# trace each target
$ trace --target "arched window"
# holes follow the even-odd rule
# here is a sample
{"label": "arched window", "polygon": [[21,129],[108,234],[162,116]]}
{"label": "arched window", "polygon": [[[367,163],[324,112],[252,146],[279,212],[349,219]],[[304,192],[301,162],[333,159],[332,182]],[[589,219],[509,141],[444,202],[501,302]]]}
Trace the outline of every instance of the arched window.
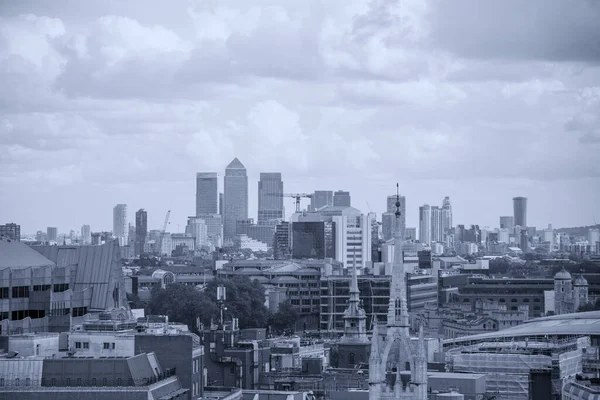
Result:
{"label": "arched window", "polygon": [[348,363],[351,365],[355,365],[355,354],[351,352],[352,353],[349,353],[348,359]]}

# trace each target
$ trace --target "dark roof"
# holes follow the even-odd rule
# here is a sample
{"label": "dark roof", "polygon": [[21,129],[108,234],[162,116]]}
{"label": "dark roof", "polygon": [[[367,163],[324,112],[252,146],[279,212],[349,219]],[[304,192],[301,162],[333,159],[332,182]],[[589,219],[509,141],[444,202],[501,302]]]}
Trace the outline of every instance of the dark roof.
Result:
{"label": "dark roof", "polygon": [[11,268],[48,267],[53,267],[57,265],[55,263],[38,252],[31,247],[23,243],[15,241],[8,241],[0,240],[0,269]]}
{"label": "dark roof", "polygon": [[115,288],[119,287],[120,305],[128,307],[125,295],[124,279],[121,266],[120,255],[120,249],[117,240],[102,245],[80,246],[39,246],[33,247],[37,252],[51,260],[59,267],[65,267],[69,265],[77,265],[73,291],[82,291],[88,288],[92,288],[91,308],[103,310],[115,306],[113,295]]}

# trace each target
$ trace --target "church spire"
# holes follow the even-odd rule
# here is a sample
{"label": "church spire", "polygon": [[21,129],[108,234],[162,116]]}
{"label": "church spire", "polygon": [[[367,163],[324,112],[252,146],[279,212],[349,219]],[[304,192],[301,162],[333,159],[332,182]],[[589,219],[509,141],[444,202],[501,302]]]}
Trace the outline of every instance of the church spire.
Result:
{"label": "church spire", "polygon": [[351,280],[349,290],[349,297],[348,306],[344,314],[345,325],[344,330],[344,334],[341,340],[343,342],[368,342],[366,331],[366,314],[360,304],[360,292],[358,288],[358,283],[356,261],[356,254],[354,249],[354,259]]}
{"label": "church spire", "polygon": [[409,327],[407,304],[406,285],[406,281],[403,256],[403,235],[401,221],[400,222],[401,214],[400,207],[401,205],[399,191],[399,184],[397,184],[397,200],[395,204],[396,207],[395,218],[396,216],[394,238],[394,257],[391,274],[392,276],[390,287],[390,295],[388,311],[388,326],[398,326]]}

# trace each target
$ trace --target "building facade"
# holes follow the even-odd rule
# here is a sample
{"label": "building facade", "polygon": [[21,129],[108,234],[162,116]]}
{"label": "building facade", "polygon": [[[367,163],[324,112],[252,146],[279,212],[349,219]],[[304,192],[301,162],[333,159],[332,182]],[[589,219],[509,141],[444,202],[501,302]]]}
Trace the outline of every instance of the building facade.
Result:
{"label": "building facade", "polygon": [[[127,204],[117,204],[113,209],[113,236],[118,239],[121,246],[125,246],[128,241],[127,218]],[[50,238],[47,240],[51,241]]]}
{"label": "building facade", "polygon": [[203,214],[215,214],[219,212],[218,201],[218,176],[216,172],[200,172],[196,174],[196,216]]}
{"label": "building facade", "polygon": [[523,228],[527,227],[527,197],[514,197],[513,200],[514,222],[515,226],[519,226]]}
{"label": "building facade", "polygon": [[142,254],[144,251],[144,247],[146,242],[148,230],[147,227],[147,212],[143,209],[141,209],[136,212],[135,217],[135,242],[134,251],[136,255]]}
{"label": "building facade", "polygon": [[324,207],[333,206],[333,191],[319,190],[321,191],[316,191],[312,194],[311,201],[310,210],[315,211]]}
{"label": "building facade", "polygon": [[431,241],[432,234],[431,233],[431,208],[428,204],[419,207],[419,241],[424,244],[429,245]]}
{"label": "building facade", "polygon": [[16,241],[20,241],[20,225],[19,225],[15,223],[6,223],[8,224],[0,225],[0,238],[13,240]]}
{"label": "building facade", "polygon": [[284,218],[283,191],[283,183],[281,173],[260,173],[260,179],[258,183],[258,225],[275,225],[276,223]]}
{"label": "building facade", "polygon": [[224,181],[224,205],[223,209],[224,225],[224,239],[232,241],[235,238],[237,222],[239,220],[246,220],[248,217],[248,180],[245,166],[236,158],[226,167]]}
{"label": "building facade", "polygon": [[347,191],[337,190],[333,195],[333,206],[344,207],[351,207],[351,197],[349,192]]}
{"label": "building facade", "polygon": [[58,236],[58,231],[56,227],[47,227],[46,237],[46,241],[49,242],[57,242]]}
{"label": "building facade", "polygon": [[292,258],[297,259],[315,259],[336,258],[335,244],[336,230],[334,222],[320,221],[318,222],[296,222],[292,223]]}

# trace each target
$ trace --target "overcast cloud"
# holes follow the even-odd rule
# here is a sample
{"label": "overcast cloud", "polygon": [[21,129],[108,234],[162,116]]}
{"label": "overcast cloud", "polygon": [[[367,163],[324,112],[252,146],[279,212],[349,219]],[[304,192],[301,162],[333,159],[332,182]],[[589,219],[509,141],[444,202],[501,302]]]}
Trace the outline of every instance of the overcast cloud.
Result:
{"label": "overcast cloud", "polygon": [[[282,171],[286,192],[311,192],[317,189],[350,190],[355,208],[382,213],[386,195],[393,193],[397,180],[407,199],[408,226],[417,226],[419,204],[439,204],[449,194],[455,211],[455,223],[498,226],[498,215],[511,215],[514,195],[530,198],[528,221],[533,225],[577,226],[600,222],[600,2],[591,0],[555,1],[327,0],[111,1],[83,2],[78,0],[0,2],[0,223],[19,222],[25,234],[57,225],[61,233],[90,223],[93,231],[112,228],[112,207],[117,203],[129,204],[131,222],[136,208],[147,208],[150,228],[159,228],[167,210],[172,209],[171,231],[182,230],[187,216],[194,212],[196,171],[219,171],[220,175],[235,155],[246,165],[250,179],[250,216],[256,217],[256,183],[259,172]],[[289,215],[294,201],[285,202]]]}

